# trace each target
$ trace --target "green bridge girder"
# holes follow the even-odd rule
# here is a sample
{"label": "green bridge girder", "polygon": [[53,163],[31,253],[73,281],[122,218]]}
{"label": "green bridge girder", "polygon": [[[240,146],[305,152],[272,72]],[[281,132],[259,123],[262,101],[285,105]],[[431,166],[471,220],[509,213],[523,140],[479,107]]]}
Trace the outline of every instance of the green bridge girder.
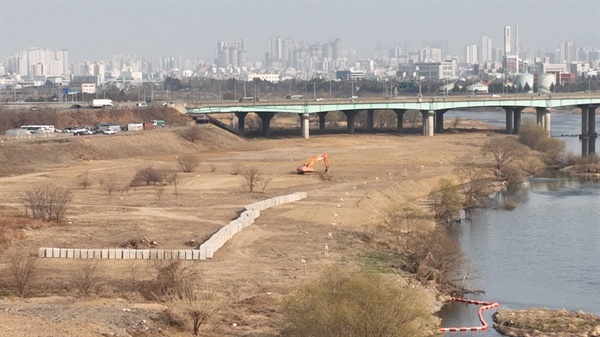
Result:
{"label": "green bridge girder", "polygon": [[373,109],[375,110],[412,109],[416,110],[431,111],[467,108],[490,107],[519,107],[552,108],[569,106],[600,105],[600,93],[581,95],[559,95],[541,96],[521,95],[509,97],[474,96],[463,96],[457,97],[447,96],[418,98],[414,97],[399,99],[349,99],[325,101],[320,102],[305,100],[265,101],[247,103],[243,102],[212,102],[200,103],[195,107],[186,108],[186,113],[192,114],[229,113],[237,112],[276,113],[313,114],[323,112]]}

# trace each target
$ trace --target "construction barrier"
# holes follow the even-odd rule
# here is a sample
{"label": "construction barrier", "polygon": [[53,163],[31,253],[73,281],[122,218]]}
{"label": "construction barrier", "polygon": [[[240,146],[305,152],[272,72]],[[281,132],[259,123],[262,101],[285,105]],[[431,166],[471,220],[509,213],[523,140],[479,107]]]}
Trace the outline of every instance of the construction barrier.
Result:
{"label": "construction barrier", "polygon": [[482,325],[475,327],[461,327],[439,328],[439,332],[447,332],[470,331],[483,331],[487,330],[489,326],[482,316],[482,311],[496,308],[500,305],[496,302],[491,302],[470,300],[461,298],[454,298],[454,297],[450,299],[453,301],[461,302],[469,304],[481,305],[478,311],[478,316],[480,321]]}
{"label": "construction barrier", "polygon": [[283,204],[300,200],[307,197],[307,192],[297,192],[292,194],[271,198],[246,206],[240,216],[221,228],[206,241],[196,249],[171,250],[163,249],[119,249],[113,248],[105,249],[46,248],[48,247],[39,248],[38,256],[45,258],[99,259],[162,259],[185,260],[204,260],[212,258],[215,252],[219,249],[236,234],[246,227],[254,223],[254,220],[260,216],[260,211]]}

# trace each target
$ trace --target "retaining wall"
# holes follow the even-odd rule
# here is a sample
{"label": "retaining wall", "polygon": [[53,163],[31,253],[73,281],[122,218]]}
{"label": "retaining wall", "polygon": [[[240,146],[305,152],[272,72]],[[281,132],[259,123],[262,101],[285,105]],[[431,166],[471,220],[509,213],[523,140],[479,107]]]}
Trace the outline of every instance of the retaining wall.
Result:
{"label": "retaining wall", "polygon": [[297,192],[292,194],[271,198],[245,206],[245,210],[237,218],[221,228],[206,241],[200,245],[197,249],[182,249],[178,250],[158,249],[121,249],[115,248],[93,249],[55,248],[44,247],[39,249],[38,256],[46,258],[100,259],[167,259],[190,260],[203,260],[212,258],[215,252],[224,245],[227,241],[244,228],[254,223],[254,220],[260,216],[260,211],[286,203],[297,201],[306,198],[307,192]]}

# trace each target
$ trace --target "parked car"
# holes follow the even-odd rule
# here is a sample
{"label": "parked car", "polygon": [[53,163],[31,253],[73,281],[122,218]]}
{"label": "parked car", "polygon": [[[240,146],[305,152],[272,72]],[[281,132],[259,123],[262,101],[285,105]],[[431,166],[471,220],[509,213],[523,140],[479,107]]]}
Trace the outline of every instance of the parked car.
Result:
{"label": "parked car", "polygon": [[74,104],[69,108],[74,109],[79,109],[83,107],[79,104]]}
{"label": "parked car", "polygon": [[136,107],[148,107],[148,104],[145,102],[138,102],[136,105]]}
{"label": "parked car", "polygon": [[105,129],[107,130],[102,130],[102,133],[105,134],[114,134],[118,133],[114,130],[110,129]]}

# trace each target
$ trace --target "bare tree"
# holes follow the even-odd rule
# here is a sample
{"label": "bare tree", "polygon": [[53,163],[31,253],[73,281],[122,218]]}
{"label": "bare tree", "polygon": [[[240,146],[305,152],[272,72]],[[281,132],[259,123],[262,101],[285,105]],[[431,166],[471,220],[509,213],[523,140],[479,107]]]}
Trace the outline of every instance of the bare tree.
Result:
{"label": "bare tree", "polygon": [[410,248],[408,244],[410,239],[416,232],[420,232],[427,228],[427,224],[431,221],[431,217],[419,210],[410,207],[406,207],[397,211],[390,210],[384,214],[383,224],[379,227],[392,238],[391,239],[390,246],[396,251],[400,253],[406,253]]}
{"label": "bare tree", "polygon": [[270,177],[263,177],[263,178],[259,180],[258,184],[264,194],[264,192],[267,186],[272,180],[274,178]]}
{"label": "bare tree", "polygon": [[463,199],[463,208],[467,211],[482,204],[487,195],[486,190],[485,178],[489,175],[489,170],[479,166],[471,162],[468,162],[456,167],[454,172],[459,181],[458,187],[462,193]]}
{"label": "bare tree", "polygon": [[118,185],[116,181],[115,181],[113,177],[108,177],[110,178],[104,181],[103,187],[107,192],[110,196],[112,193],[112,192],[116,190]]}
{"label": "bare tree", "polygon": [[178,158],[178,165],[180,169],[184,172],[188,173],[193,171],[195,169],[200,165],[200,161],[198,158],[191,155],[186,155]]}
{"label": "bare tree", "polygon": [[75,286],[79,291],[81,293],[87,296],[92,293],[97,284],[99,280],[98,272],[98,262],[95,260],[83,260],[82,265],[78,268],[75,271],[72,275],[72,281]]}
{"label": "bare tree", "polygon": [[155,194],[157,198],[158,202],[159,201],[161,200],[164,193],[164,188],[162,187],[156,186],[155,189]]}
{"label": "bare tree", "polygon": [[462,204],[460,198],[457,187],[448,179],[440,179],[438,186],[436,189],[429,193],[429,197],[434,215],[434,219],[439,223],[444,223],[455,219],[462,208]]}
{"label": "bare tree", "polygon": [[201,127],[195,124],[191,126],[179,131],[179,135],[184,138],[184,139],[193,143],[201,137],[202,133]]}
{"label": "bare tree", "polygon": [[45,184],[25,192],[22,198],[23,203],[25,204],[26,210],[31,210],[31,214],[33,218],[43,220],[60,222],[63,218],[68,206],[72,200],[72,196],[71,192],[67,190],[52,184]]}
{"label": "bare tree", "polygon": [[458,127],[458,126],[462,121],[461,117],[459,117],[457,116],[454,120],[453,118],[452,124],[452,128],[455,129]]}
{"label": "bare tree", "polygon": [[34,256],[13,256],[9,258],[8,272],[10,277],[10,283],[12,287],[21,298],[25,298],[29,294],[31,286],[35,281],[39,274],[38,271],[38,258]]}
{"label": "bare tree", "polygon": [[130,183],[131,186],[137,186],[141,185],[145,183],[147,187],[150,183],[158,184],[164,181],[164,173],[150,166],[145,168],[139,169],[134,176]]}
{"label": "bare tree", "polygon": [[242,172],[243,180],[244,178],[243,185],[248,191],[253,192],[263,178],[261,172],[256,168],[247,168]]}
{"label": "bare tree", "polygon": [[516,140],[512,138],[500,138],[498,139],[490,139],[483,144],[482,153],[485,155],[491,154],[494,158],[495,162],[494,166],[497,170],[502,171],[504,167],[518,160],[526,154],[527,148]]}
{"label": "bare tree", "polygon": [[170,173],[172,174],[167,175],[166,180],[169,185],[173,185],[175,189],[175,194],[177,197],[178,193],[178,186],[181,180],[181,176],[176,172]]}
{"label": "bare tree", "polygon": [[88,187],[92,185],[92,181],[90,176],[89,175],[89,171],[85,171],[84,173],[78,176],[78,185],[84,189],[84,191]]}

